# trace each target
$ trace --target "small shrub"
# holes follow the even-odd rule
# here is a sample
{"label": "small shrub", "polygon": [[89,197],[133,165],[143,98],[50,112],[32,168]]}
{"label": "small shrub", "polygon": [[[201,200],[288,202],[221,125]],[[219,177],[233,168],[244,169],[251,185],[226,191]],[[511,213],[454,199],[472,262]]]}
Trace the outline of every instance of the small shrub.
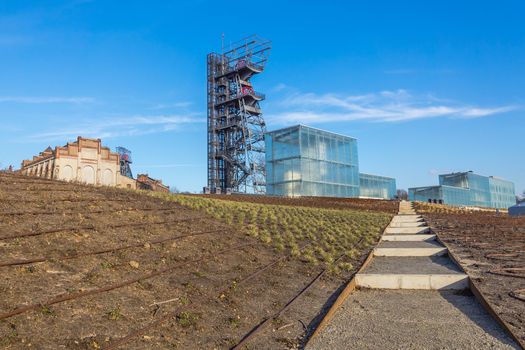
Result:
{"label": "small shrub", "polygon": [[108,312],[107,315],[108,319],[113,320],[119,320],[121,316],[120,307],[116,307]]}
{"label": "small shrub", "polygon": [[50,316],[54,316],[55,314],[55,312],[47,305],[43,305],[40,310],[40,311],[43,315]]}
{"label": "small shrub", "polygon": [[108,262],[103,262],[100,264],[102,269],[109,269],[113,268],[113,267],[112,263]]}
{"label": "small shrub", "polygon": [[181,312],[181,313],[177,315],[176,320],[177,318],[177,322],[181,327],[185,328],[196,325],[198,318],[199,317],[195,314],[190,312]]}
{"label": "small shrub", "polygon": [[236,317],[231,317],[228,319],[229,323],[232,328],[238,328],[240,325],[240,317],[238,316]]}

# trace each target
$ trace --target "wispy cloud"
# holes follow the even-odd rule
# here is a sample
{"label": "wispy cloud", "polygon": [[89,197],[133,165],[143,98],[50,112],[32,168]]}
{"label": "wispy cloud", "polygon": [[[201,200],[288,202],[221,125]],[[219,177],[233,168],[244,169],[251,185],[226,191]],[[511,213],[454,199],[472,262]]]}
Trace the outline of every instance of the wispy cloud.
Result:
{"label": "wispy cloud", "polygon": [[28,138],[35,141],[53,141],[58,140],[63,142],[80,136],[106,139],[111,138],[125,136],[134,136],[165,132],[178,130],[185,125],[204,123],[206,119],[193,115],[186,116],[178,115],[171,115],[169,116],[135,116],[126,118],[98,119],[95,124],[91,121],[80,122],[75,127],[63,129],[59,129],[55,131],[46,131],[32,135]]}
{"label": "wispy cloud", "polygon": [[52,96],[44,97],[22,96],[0,96],[0,103],[9,103],[32,104],[82,104],[91,103],[95,102],[95,99],[91,97],[62,97]]}
{"label": "wispy cloud", "polygon": [[280,104],[282,111],[269,116],[273,122],[283,124],[298,123],[313,123],[354,121],[387,122],[397,122],[440,117],[459,118],[478,118],[507,112],[518,109],[518,106],[511,105],[491,107],[483,107],[470,105],[439,99],[431,95],[415,96],[405,90],[401,89],[393,91],[384,91],[361,95],[318,94],[310,93],[295,93],[285,98]]}
{"label": "wispy cloud", "polygon": [[289,88],[286,84],[282,83],[280,83],[278,84],[271,89],[271,91],[276,92],[280,92],[288,88]]}
{"label": "wispy cloud", "polygon": [[190,107],[193,103],[190,101],[178,101],[180,102],[170,103],[161,103],[157,104],[150,108],[152,110],[158,110],[175,108],[177,109]]}

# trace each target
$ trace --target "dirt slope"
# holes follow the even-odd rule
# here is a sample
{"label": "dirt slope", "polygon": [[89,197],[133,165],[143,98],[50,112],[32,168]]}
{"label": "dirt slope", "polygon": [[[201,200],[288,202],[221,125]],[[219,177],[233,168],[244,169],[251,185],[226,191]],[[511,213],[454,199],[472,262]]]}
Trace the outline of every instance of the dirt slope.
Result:
{"label": "dirt slope", "polygon": [[[99,349],[187,349],[192,348],[219,349],[232,347],[257,324],[280,309],[319,273],[324,267],[289,257],[286,250],[280,251],[203,212],[131,191],[94,187],[4,174],[0,174],[0,335],[0,347],[7,349]],[[247,348],[260,349],[295,348],[334,291],[353,273],[349,271],[342,276],[326,275],[267,329],[249,343]],[[362,248],[353,265],[357,268],[370,248]]]}

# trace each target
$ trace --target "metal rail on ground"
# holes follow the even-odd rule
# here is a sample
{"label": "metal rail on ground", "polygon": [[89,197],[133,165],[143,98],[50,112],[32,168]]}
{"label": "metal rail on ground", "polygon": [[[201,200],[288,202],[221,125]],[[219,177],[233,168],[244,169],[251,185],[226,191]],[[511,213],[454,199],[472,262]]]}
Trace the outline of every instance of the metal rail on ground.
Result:
{"label": "metal rail on ground", "polygon": [[171,237],[167,237],[129,245],[117,247],[115,248],[105,249],[89,252],[71,255],[66,255],[59,257],[37,257],[33,258],[21,259],[10,261],[4,262],[0,262],[0,267],[16,266],[29,264],[53,260],[59,261],[64,260],[69,260],[76,259],[81,257],[104,254],[123,250],[141,247],[147,244],[151,244],[151,245],[163,243],[169,241],[176,240],[184,238],[197,236],[211,233],[224,232],[224,230],[213,230],[197,232],[188,234]]}
{"label": "metal rail on ground", "polygon": [[242,248],[256,244],[254,243],[247,243],[225,249],[221,251],[205,255],[198,258],[177,264],[166,268],[153,271],[147,274],[136,277],[116,284],[108,285],[103,287],[85,291],[56,296],[44,302],[36,303],[28,305],[20,306],[10,311],[0,314],[0,320],[6,319],[23,313],[59,303],[60,303],[106,292],[127,286],[140,281],[147,280],[190,264],[200,262],[205,259],[209,258],[232,251],[240,251]]}

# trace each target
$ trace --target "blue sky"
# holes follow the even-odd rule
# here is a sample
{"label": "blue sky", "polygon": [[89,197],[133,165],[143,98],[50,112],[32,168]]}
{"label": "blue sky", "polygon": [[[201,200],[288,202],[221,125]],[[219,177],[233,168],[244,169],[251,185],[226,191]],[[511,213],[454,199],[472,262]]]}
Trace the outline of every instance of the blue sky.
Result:
{"label": "blue sky", "polygon": [[133,150],[134,173],[146,171],[181,190],[199,191],[206,182],[206,53],[220,50],[222,32],[227,43],[255,33],[273,42],[265,73],[252,79],[256,89],[266,93],[267,99],[262,106],[270,130],[298,123],[334,131],[359,138],[360,171],[396,177],[399,188],[437,184],[437,173],[470,170],[487,175],[495,175],[514,181],[518,192],[525,190],[525,165],[523,151],[525,132],[525,3],[521,1],[268,1],[251,3],[235,2],[218,6],[214,1],[135,1],[85,0],[53,1],[0,0],[0,166],[16,165],[47,147],[64,144],[77,136],[100,137],[111,148],[121,145]]}

